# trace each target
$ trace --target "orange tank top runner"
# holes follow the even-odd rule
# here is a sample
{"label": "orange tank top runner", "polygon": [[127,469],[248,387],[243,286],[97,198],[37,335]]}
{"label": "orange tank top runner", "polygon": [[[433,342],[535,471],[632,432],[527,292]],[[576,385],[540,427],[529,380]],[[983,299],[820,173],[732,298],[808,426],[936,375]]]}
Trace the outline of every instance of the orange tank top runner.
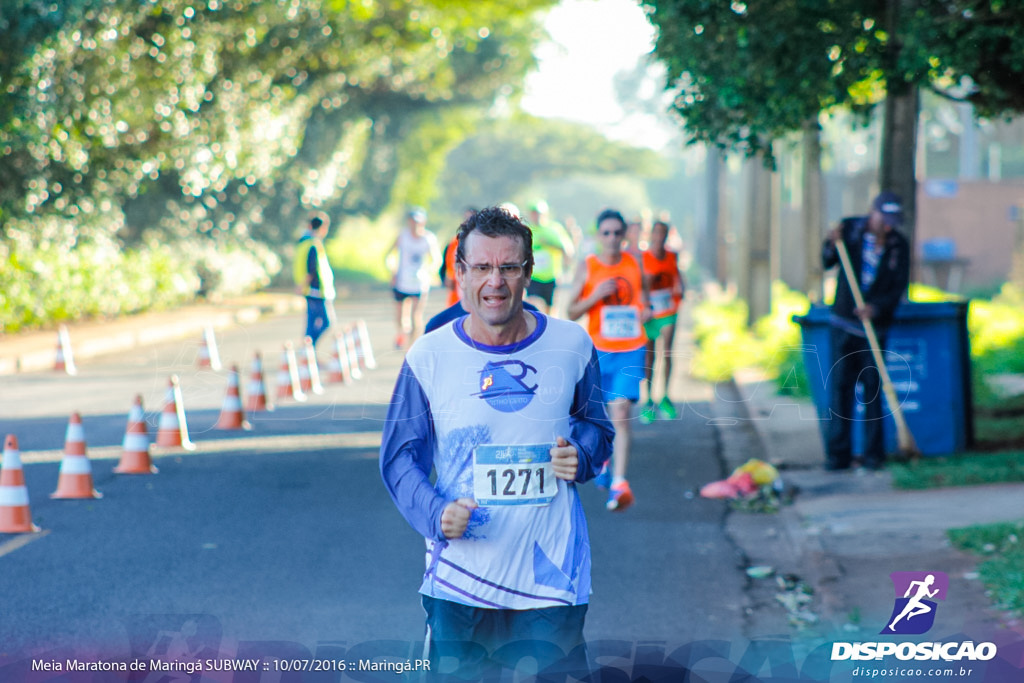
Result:
{"label": "orange tank top runner", "polygon": [[619,262],[613,265],[604,264],[595,254],[586,258],[587,277],[580,296],[586,298],[598,284],[608,279],[616,279],[617,289],[615,294],[596,304],[589,310],[588,331],[598,351],[613,352],[631,351],[643,347],[648,340],[641,321],[641,314],[644,307],[641,269],[635,258],[627,253],[623,253]]}
{"label": "orange tank top runner", "polygon": [[458,241],[457,237],[454,237],[445,250],[445,261],[444,266],[446,282],[449,286],[448,295],[446,305],[449,306],[453,305],[460,300],[460,293],[457,285],[451,286],[455,282],[456,256]]}
{"label": "orange tank top runner", "polygon": [[666,250],[663,258],[659,259],[652,253],[648,251],[643,252],[643,266],[644,272],[650,279],[650,297],[652,309],[652,315],[655,319],[668,317],[675,314],[682,299],[681,294],[682,289],[678,269],[678,256],[675,252]]}

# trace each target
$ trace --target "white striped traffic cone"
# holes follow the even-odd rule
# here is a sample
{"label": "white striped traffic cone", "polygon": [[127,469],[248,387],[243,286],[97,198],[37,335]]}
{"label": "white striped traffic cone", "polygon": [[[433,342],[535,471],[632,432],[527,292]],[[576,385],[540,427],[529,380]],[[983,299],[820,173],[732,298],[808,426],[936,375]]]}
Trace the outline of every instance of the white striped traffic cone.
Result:
{"label": "white striped traffic cone", "polygon": [[368,369],[375,369],[377,366],[373,353],[367,326],[364,320],[360,319],[357,323],[359,362],[362,367]]}
{"label": "white striped traffic cone", "polygon": [[[304,365],[308,377],[309,390],[318,395],[324,393],[324,389],[320,379],[319,366],[316,354],[315,347],[311,338],[307,336],[304,340]],[[303,364],[300,363],[300,373],[303,367]]]}
{"label": "white striped traffic cone", "polygon": [[266,392],[266,386],[263,375],[262,360],[260,353],[256,352],[252,363],[250,377],[246,393],[246,413],[259,412],[272,410],[272,406],[268,404]]}
{"label": "white striped traffic cone", "polygon": [[239,392],[239,370],[237,365],[232,365],[228,375],[228,384],[226,394],[218,420],[214,427],[218,429],[233,430],[252,428],[244,418],[241,398]]}
{"label": "white striped traffic cone", "polygon": [[357,333],[354,327],[350,325],[345,328],[344,334],[346,346],[350,363],[350,371],[353,379],[360,379],[362,375],[359,362],[359,355],[357,343]]}
{"label": "white striped traffic cone", "polygon": [[0,533],[32,533],[41,530],[32,523],[27,488],[25,484],[17,438],[13,435],[7,435],[5,440],[2,464],[0,468]]}
{"label": "white striped traffic cone", "polygon": [[197,367],[208,367],[214,371],[218,371],[222,368],[215,335],[212,326],[207,325],[204,329],[201,339],[197,363]]}
{"label": "white striped traffic cone", "polygon": [[338,335],[333,336],[334,343],[331,358],[329,362],[327,381],[331,383],[341,383],[346,384],[352,381],[347,349],[342,337]]}
{"label": "white striped traffic cone", "polygon": [[58,338],[54,370],[58,372],[64,372],[69,375],[73,376],[77,374],[77,369],[75,365],[71,346],[70,337],[66,326],[61,325],[58,330]]}
{"label": "white striped traffic cone", "polygon": [[170,379],[163,410],[159,421],[156,442],[157,446],[174,448],[179,447],[191,450],[195,450],[195,445],[190,441],[189,437],[178,377],[173,374]]}
{"label": "white striped traffic cone", "polygon": [[101,498],[102,494],[94,489],[92,476],[91,465],[86,453],[86,444],[84,436],[84,430],[79,413],[73,412],[67,426],[64,454],[60,467],[57,491],[51,494],[51,498],[60,499],[84,499]]}
{"label": "white striped traffic cone", "polygon": [[291,398],[297,401],[306,401],[307,398],[303,390],[297,358],[292,342],[288,341],[284,346],[282,357],[282,364],[277,376],[277,398]]}
{"label": "white striped traffic cone", "polygon": [[122,474],[155,474],[158,470],[152,463],[149,451],[150,441],[142,403],[142,396],[137,394],[129,414],[125,435],[123,441],[121,459],[113,471]]}

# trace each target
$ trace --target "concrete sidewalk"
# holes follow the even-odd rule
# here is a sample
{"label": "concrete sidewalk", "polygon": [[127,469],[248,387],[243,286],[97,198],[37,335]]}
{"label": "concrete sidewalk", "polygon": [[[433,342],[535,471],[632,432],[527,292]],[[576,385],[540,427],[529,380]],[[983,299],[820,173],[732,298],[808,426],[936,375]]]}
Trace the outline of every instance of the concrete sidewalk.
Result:
{"label": "concrete sidewalk", "polygon": [[[978,578],[977,566],[982,558],[957,551],[947,540],[946,529],[1024,519],[1024,485],[1019,483],[910,491],[894,490],[889,473],[857,469],[833,473],[823,470],[824,454],[818,416],[812,402],[777,395],[771,383],[753,374],[739,374],[733,381],[716,387],[716,407],[727,423],[720,426],[728,471],[758,455],[778,468],[784,483],[795,491],[792,502],[773,514],[736,511],[729,515],[728,531],[745,553],[749,566],[771,567],[775,572],[767,579],[751,578],[751,594],[756,606],[751,622],[751,637],[790,632],[786,628],[811,636],[874,637],[884,628],[893,608],[894,596],[889,574],[896,571],[942,571],[950,576],[949,592],[935,627],[937,636],[959,633],[992,640],[994,634],[1004,634],[1009,643],[1024,639],[1024,623],[991,607],[993,601]],[[809,600],[792,589],[795,584],[811,595]],[[780,604],[786,607],[785,623],[778,616]]]}

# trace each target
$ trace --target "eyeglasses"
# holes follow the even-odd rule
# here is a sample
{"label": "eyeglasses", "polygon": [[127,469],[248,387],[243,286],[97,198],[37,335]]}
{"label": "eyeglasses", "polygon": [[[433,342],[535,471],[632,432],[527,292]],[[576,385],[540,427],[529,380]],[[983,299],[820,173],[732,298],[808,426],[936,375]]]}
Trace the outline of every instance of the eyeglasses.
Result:
{"label": "eyeglasses", "polygon": [[459,260],[468,271],[472,279],[483,280],[489,278],[493,272],[494,268],[497,268],[502,278],[507,281],[513,281],[523,277],[528,260],[518,264],[504,264],[497,266],[490,264],[469,264],[463,260]]}

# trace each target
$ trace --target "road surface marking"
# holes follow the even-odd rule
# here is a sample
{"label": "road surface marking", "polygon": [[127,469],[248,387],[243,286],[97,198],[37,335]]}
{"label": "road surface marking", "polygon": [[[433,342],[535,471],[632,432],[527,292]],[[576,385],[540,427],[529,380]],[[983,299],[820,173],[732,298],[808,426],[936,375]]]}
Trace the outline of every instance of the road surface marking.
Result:
{"label": "road surface marking", "polygon": [[49,530],[22,534],[4,543],[0,544],[0,557],[8,554],[24,546],[33,541],[43,537],[49,534]]}

